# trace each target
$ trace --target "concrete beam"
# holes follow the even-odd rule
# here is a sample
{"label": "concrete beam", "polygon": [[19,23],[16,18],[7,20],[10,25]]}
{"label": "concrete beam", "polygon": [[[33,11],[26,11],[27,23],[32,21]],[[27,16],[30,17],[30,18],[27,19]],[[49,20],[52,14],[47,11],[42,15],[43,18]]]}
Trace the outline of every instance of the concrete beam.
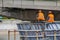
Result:
{"label": "concrete beam", "polygon": [[3,7],[1,6],[6,7],[19,8],[23,8],[36,9],[43,9],[56,10],[60,10],[60,1],[57,1],[57,4],[56,1],[26,1],[22,0],[24,1],[18,0],[3,0],[3,4],[2,5],[2,0],[0,0],[0,7]]}

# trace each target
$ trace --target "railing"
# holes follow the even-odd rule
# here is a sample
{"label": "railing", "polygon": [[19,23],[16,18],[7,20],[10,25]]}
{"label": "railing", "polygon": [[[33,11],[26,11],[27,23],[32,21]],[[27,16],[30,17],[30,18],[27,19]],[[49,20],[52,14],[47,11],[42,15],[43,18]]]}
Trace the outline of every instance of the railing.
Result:
{"label": "railing", "polygon": [[[21,25],[22,25],[23,28],[21,29],[21,28],[19,28],[19,30],[10,31],[8,32],[8,38],[10,40],[10,36],[9,36],[10,32],[14,32],[14,40],[16,40],[16,32],[19,32],[20,34],[19,35],[20,35],[20,38],[21,40],[45,40],[46,39],[46,40],[59,40],[59,38],[58,37],[60,37],[60,30],[56,30],[56,29],[54,29],[52,30],[50,29],[50,30],[47,29],[47,30],[46,29],[44,31],[40,30],[41,28],[38,28],[36,29],[36,27],[39,27],[39,26],[36,26],[37,24],[33,24],[34,25],[34,27],[32,26],[32,24],[28,24],[28,25],[31,25],[27,27],[26,25],[27,25],[27,24],[20,24],[20,27],[21,27]],[[40,23],[38,23],[40,25]],[[54,23],[52,23],[53,25]],[[29,28],[31,26],[31,28]],[[40,26],[40,27],[42,27]],[[25,28],[27,28],[25,29]],[[59,24],[59,23],[58,23]],[[54,26],[55,27],[55,26]],[[33,27],[33,28],[32,28]],[[34,27],[35,27],[35,28]],[[32,28],[32,29],[31,28]],[[34,29],[33,29],[34,28]]]}
{"label": "railing", "polygon": [[[25,40],[28,40],[28,38],[31,38],[31,40],[34,40],[35,37],[35,40],[41,40],[41,39],[38,38],[42,38],[42,40],[45,40],[45,39],[47,40],[46,38],[48,38],[48,37],[53,37],[53,39],[50,40],[58,40],[58,39],[56,39],[57,37],[56,31],[53,32],[53,36],[50,35],[50,36],[46,36],[46,37],[44,37],[45,34],[44,34],[44,32],[41,32],[42,35],[39,36],[38,34],[38,31],[35,31],[36,33],[35,36],[27,36],[27,31],[25,31],[25,36],[22,36],[20,35],[20,40],[21,40],[22,37],[22,40],[25,38]],[[14,32],[14,40],[16,40],[16,32],[19,32],[20,30],[18,31],[17,30],[14,30],[14,31],[8,31],[8,40],[10,40],[10,34],[11,32]],[[60,36],[59,37],[60,37]],[[30,39],[29,40],[30,40]]]}
{"label": "railing", "polygon": [[[27,24],[20,24],[20,27],[21,27],[21,25],[23,25],[24,28],[23,29],[21,29],[20,28],[18,30],[7,30],[7,33],[6,33],[8,35],[7,40],[45,40],[46,39],[46,40],[49,40],[50,39],[50,40],[59,40],[60,39],[60,29],[56,30],[56,29],[52,30],[50,29],[50,30],[47,29],[47,30],[45,29],[44,31],[40,30],[41,28],[38,28],[36,29],[36,27],[40,27],[40,26],[36,26],[38,24],[40,25],[40,23],[36,23],[36,24],[35,23],[34,24],[29,24],[30,26],[28,26],[28,29],[26,28],[27,27]],[[5,34],[4,32],[5,30],[0,30],[0,34],[2,34],[0,36],[3,35],[4,36],[3,33]],[[19,37],[20,39],[17,39],[17,31],[19,33]],[[11,39],[11,36],[12,36],[11,34],[13,32],[13,39]],[[32,28],[32,25],[36,25]],[[60,23],[56,23],[60,25]],[[54,24],[53,22],[52,24]],[[3,33],[1,33],[3,31]],[[31,26],[31,28],[30,27]],[[46,26],[46,25],[45,25]],[[55,26],[54,27],[55,27]],[[59,27],[60,27],[60,26]],[[35,27],[35,28],[34,27]],[[26,29],[25,28],[26,28]],[[31,28],[32,28],[32,29]],[[33,29],[34,28],[34,29]],[[6,39],[6,38],[5,39]]]}

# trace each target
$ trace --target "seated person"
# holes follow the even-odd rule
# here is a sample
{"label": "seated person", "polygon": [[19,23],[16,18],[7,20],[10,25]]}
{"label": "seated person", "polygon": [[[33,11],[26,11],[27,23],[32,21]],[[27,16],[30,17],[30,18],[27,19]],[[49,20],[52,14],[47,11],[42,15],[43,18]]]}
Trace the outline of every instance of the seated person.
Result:
{"label": "seated person", "polygon": [[47,22],[52,22],[50,23],[54,22],[54,15],[51,10],[50,12],[49,10]]}
{"label": "seated person", "polygon": [[39,23],[39,21],[44,21],[45,20],[43,12],[40,10],[39,11],[37,19]]}

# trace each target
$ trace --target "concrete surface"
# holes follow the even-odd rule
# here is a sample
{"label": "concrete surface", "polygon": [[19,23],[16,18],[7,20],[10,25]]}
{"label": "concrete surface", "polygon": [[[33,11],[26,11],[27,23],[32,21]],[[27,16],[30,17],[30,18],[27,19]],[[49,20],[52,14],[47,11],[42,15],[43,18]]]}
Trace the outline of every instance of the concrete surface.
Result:
{"label": "concrete surface", "polygon": [[[27,1],[15,0],[16,1],[10,0],[4,0],[3,3],[3,7],[10,7],[21,8],[25,8],[38,9],[47,9],[56,10],[60,10],[60,1],[57,1],[57,5],[55,1]],[[0,0],[0,7],[2,7],[2,0]]]}

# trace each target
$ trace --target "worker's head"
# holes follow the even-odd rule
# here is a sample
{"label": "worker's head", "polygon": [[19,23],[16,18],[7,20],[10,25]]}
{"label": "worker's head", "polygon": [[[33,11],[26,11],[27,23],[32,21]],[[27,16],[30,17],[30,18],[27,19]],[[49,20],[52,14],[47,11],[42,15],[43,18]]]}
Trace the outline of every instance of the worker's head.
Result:
{"label": "worker's head", "polygon": [[39,10],[39,13],[43,12],[41,11],[43,10]]}
{"label": "worker's head", "polygon": [[47,12],[50,13],[52,13],[52,11]]}

